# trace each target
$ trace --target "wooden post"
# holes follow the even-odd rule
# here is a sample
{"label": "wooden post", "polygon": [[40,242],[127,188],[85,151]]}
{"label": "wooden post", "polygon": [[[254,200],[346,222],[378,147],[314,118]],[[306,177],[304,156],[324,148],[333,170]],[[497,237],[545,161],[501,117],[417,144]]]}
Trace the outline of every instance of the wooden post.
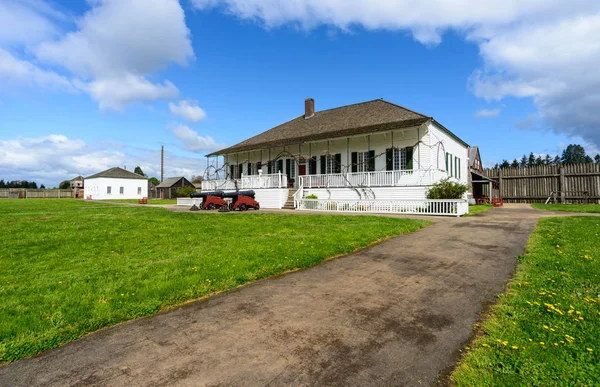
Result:
{"label": "wooden post", "polygon": [[561,203],[564,204],[566,203],[565,192],[565,181],[564,166],[561,165],[559,168],[559,175],[560,173],[559,182],[559,190],[561,199]]}
{"label": "wooden post", "polygon": [[502,177],[499,177],[498,182],[498,197],[502,197],[502,184],[503,180]]}

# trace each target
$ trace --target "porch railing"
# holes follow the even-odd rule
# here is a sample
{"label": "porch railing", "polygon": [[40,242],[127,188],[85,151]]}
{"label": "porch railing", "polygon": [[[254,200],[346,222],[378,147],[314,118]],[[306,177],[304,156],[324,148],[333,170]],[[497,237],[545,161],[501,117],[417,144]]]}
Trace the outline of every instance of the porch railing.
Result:
{"label": "porch railing", "polygon": [[340,212],[375,213],[385,213],[429,215],[454,216],[461,216],[468,213],[468,204],[466,200],[456,200],[452,199],[442,200],[432,200],[428,199],[420,200],[332,200],[310,199],[299,199],[297,202],[297,210],[304,210]]}
{"label": "porch railing", "polygon": [[242,174],[241,178],[237,179],[206,180],[202,181],[202,191],[228,190],[245,189],[274,188],[286,188],[288,184],[287,174],[278,173],[276,174],[248,175]]}
{"label": "porch railing", "polygon": [[361,186],[368,187],[398,186],[419,185],[430,185],[434,183],[442,177],[441,171],[429,170],[397,170],[393,171],[358,172],[348,173],[311,175],[300,176],[301,183],[304,188],[318,188],[357,187]]}

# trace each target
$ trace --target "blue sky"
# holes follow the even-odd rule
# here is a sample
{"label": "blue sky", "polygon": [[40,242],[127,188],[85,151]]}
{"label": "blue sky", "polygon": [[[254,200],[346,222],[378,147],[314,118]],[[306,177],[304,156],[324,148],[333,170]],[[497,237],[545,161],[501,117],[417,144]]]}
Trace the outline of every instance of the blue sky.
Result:
{"label": "blue sky", "polygon": [[485,165],[531,152],[554,155],[569,143],[582,143],[594,155],[600,147],[600,78],[595,71],[600,55],[600,7],[595,2],[574,0],[568,7],[558,2],[491,0],[487,2],[434,0],[420,2],[376,0],[352,0],[345,7],[332,0],[226,0],[80,1],[0,0],[0,97],[0,178],[33,180],[51,186],[80,174],[85,176],[113,166],[141,167],[148,175],[159,175],[160,145],[166,149],[166,175],[202,175],[205,165],[204,154],[231,145],[302,114],[304,98],[314,97],[317,111],[380,97],[434,117],[468,143],[480,146]]}

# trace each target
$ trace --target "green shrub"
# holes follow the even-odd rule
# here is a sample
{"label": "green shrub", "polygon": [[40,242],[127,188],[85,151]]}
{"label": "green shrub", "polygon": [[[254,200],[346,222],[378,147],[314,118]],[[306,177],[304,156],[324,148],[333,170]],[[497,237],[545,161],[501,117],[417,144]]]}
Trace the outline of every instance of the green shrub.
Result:
{"label": "green shrub", "polygon": [[318,199],[318,196],[314,194],[313,194],[306,196],[305,199]]}
{"label": "green shrub", "polygon": [[464,194],[468,190],[468,186],[460,183],[452,182],[449,178],[445,178],[436,183],[428,190],[427,195],[427,199],[461,199]]}
{"label": "green shrub", "polygon": [[177,192],[177,197],[190,197],[191,194],[197,192],[196,188],[194,187],[189,186],[187,187],[183,187],[178,189]]}

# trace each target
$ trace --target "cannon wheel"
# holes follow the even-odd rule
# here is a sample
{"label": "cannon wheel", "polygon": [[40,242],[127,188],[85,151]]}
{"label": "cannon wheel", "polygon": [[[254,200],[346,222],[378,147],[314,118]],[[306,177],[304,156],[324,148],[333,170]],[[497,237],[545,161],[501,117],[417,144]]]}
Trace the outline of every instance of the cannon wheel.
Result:
{"label": "cannon wheel", "polygon": [[215,207],[214,203],[210,203],[207,205],[207,209],[210,210],[216,209],[215,208]]}
{"label": "cannon wheel", "polygon": [[260,206],[257,202],[257,204],[255,204],[253,208],[255,209],[253,210],[259,210],[260,208]]}
{"label": "cannon wheel", "polygon": [[244,203],[243,203],[238,206],[238,207],[240,211],[246,211],[247,209],[247,205]]}

